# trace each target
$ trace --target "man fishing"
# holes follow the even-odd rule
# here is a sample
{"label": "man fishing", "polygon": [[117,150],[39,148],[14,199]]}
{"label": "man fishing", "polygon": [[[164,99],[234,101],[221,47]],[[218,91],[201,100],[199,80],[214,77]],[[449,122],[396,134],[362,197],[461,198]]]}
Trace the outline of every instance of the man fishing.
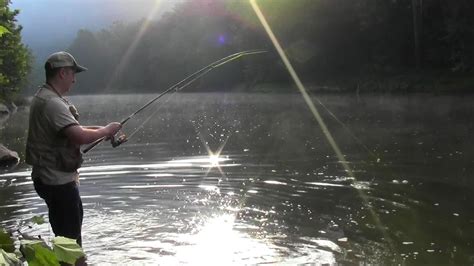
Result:
{"label": "man fishing", "polygon": [[50,224],[55,235],[76,239],[77,243],[82,246],[81,231],[83,216],[83,209],[78,187],[79,174],[77,170],[82,165],[82,154],[80,150],[80,145],[90,143],[102,138],[111,138],[121,129],[121,123],[114,122],[102,127],[82,126],[78,121],[79,115],[75,107],[63,96],[69,92],[76,80],[75,75],[88,69],[78,64],[72,55],[66,52],[58,52],[50,55],[45,64],[46,83],[39,88],[32,101],[30,111],[28,136],[26,148],[26,162],[34,167],[31,174],[35,189],[39,196],[44,199],[48,207]]}

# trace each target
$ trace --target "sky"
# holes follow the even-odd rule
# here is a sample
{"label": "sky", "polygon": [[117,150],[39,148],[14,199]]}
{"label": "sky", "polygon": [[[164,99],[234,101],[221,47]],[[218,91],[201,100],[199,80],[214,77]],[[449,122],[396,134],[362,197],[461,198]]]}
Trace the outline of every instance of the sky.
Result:
{"label": "sky", "polygon": [[[37,60],[41,60],[51,53],[59,49],[66,50],[71,43],[79,29],[87,29],[95,31],[105,28],[117,21],[129,22],[130,21],[136,21],[144,18],[157,19],[165,12],[171,10],[176,3],[184,0],[12,0],[10,7],[13,9],[20,9],[20,14],[16,17],[19,24],[23,26],[22,35],[23,42],[32,50]],[[150,16],[150,12],[156,4],[157,6],[156,13]]]}

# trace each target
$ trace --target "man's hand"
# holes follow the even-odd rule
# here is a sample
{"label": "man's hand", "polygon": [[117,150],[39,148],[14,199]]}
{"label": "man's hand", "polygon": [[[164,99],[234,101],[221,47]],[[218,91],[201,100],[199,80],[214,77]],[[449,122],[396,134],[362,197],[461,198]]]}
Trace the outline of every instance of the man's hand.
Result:
{"label": "man's hand", "polygon": [[116,122],[111,122],[113,123],[109,123],[106,127],[105,125],[104,130],[106,131],[106,135],[107,139],[113,136],[121,129],[122,125],[120,123]]}

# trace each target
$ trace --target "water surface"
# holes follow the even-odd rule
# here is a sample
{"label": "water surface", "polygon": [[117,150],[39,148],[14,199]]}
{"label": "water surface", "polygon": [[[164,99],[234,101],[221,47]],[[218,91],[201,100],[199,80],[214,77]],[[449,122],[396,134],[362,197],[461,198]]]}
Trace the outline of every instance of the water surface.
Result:
{"label": "water surface", "polygon": [[[123,129],[129,135],[136,131],[128,142],[115,149],[105,142],[87,154],[85,163],[81,169],[81,193],[85,207],[84,248],[91,264],[196,264],[235,265],[264,263],[287,264],[307,263],[438,264],[474,264],[474,184],[473,180],[474,150],[469,138],[474,126],[472,98],[451,96],[389,96],[319,95],[319,99],[331,113],[315,102],[356,177],[350,177],[338,161],[317,123],[299,94],[235,94],[215,93],[189,94],[183,93],[164,100],[130,121]],[[31,216],[47,214],[46,206],[34,191],[29,174],[31,169],[25,164],[0,174],[0,225],[11,229],[20,227],[22,231],[48,239],[54,237],[48,225],[38,225],[28,228],[26,222]],[[155,95],[106,96],[75,96],[70,98],[80,110],[82,124],[96,124],[121,120]],[[12,149],[23,150],[28,110],[20,110],[1,132],[1,141]]]}

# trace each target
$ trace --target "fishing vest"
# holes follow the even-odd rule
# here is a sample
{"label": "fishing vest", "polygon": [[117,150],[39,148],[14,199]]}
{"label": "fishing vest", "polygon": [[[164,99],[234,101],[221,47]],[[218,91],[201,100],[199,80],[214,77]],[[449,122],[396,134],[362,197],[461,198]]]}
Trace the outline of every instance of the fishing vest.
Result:
{"label": "fishing vest", "polygon": [[62,128],[72,125],[79,124],[77,120],[78,116],[77,110],[64,99],[54,92],[45,88],[46,86],[40,88],[34,97],[30,108],[29,127],[25,159],[26,163],[31,165],[49,168],[65,172],[75,172],[81,165],[83,161],[80,146],[70,142],[63,132]]}

